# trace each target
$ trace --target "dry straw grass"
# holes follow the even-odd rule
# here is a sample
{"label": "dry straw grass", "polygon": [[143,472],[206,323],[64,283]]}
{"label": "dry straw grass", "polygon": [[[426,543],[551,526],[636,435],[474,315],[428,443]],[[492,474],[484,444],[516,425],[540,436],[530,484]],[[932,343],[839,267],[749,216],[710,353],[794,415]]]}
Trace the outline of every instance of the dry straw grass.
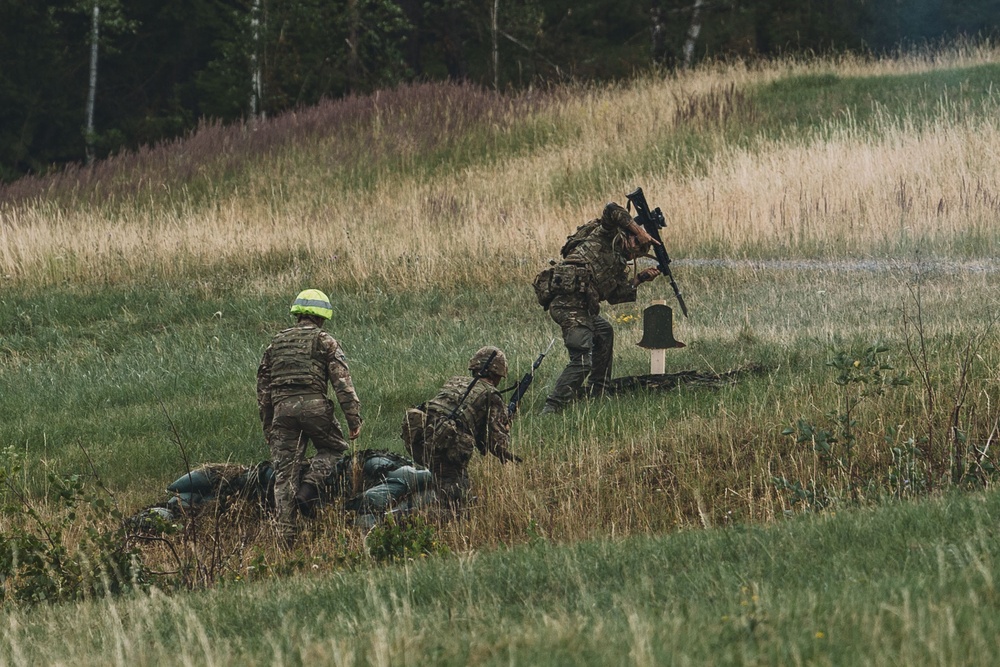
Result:
{"label": "dry straw grass", "polygon": [[[802,62],[787,60],[748,67],[742,64],[718,65],[675,77],[643,80],[625,87],[582,90],[555,96],[534,110],[512,112],[541,127],[569,133],[569,139],[492,163],[472,163],[461,171],[430,179],[383,168],[369,188],[346,186],[334,169],[318,167],[322,155],[337,148],[319,139],[311,150],[279,151],[205,205],[181,190],[155,193],[156,202],[117,203],[113,210],[36,201],[0,207],[0,274],[8,280],[44,284],[63,280],[113,282],[149,275],[180,278],[193,269],[224,266],[274,270],[275,258],[304,256],[319,263],[332,282],[388,281],[405,288],[429,283],[489,281],[499,267],[526,276],[556,248],[568,230],[595,214],[603,202],[642,184],[650,201],[662,206],[670,218],[669,238],[678,256],[738,255],[762,246],[863,252],[906,235],[946,244],[958,234],[987,230],[1000,204],[1000,182],[993,166],[1000,148],[996,119],[969,121],[945,106],[936,121],[916,130],[899,118],[882,117],[876,134],[856,130],[849,118],[831,118],[826,136],[815,144],[759,139],[741,147],[726,145],[707,122],[700,135],[714,150],[702,173],[692,174],[654,156],[650,167],[633,160],[638,147],[688,121],[692,108],[708,117],[725,113],[726,94],[788,75],[834,71],[846,77],[911,72],[996,61],[996,52],[960,46],[948,52],[874,61],[856,58]],[[560,185],[577,179],[594,184],[585,194],[566,198]],[[266,284],[287,290],[271,276]],[[295,262],[287,261],[287,273],[295,274]]]}

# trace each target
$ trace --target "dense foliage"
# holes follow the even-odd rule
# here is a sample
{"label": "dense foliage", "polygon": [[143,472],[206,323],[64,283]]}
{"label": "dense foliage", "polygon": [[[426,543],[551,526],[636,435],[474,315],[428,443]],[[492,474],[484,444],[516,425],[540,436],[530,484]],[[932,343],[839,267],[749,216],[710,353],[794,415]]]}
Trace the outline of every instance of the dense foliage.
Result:
{"label": "dense foliage", "polygon": [[[54,0],[44,3],[17,0],[1,4],[0,75],[0,181],[90,157],[97,157],[183,135],[205,119],[233,121],[315,104],[321,100],[390,87],[403,82],[450,79],[505,89],[568,79],[605,80],[621,78],[656,65],[672,68],[686,64],[685,45],[692,59],[767,56],[781,53],[848,50],[880,52],[958,34],[991,36],[1000,17],[999,0],[709,0],[590,1],[583,4],[564,0],[509,0],[502,2],[391,0],[178,0],[168,3],[145,0]],[[93,129],[87,128],[88,109],[92,109]]]}

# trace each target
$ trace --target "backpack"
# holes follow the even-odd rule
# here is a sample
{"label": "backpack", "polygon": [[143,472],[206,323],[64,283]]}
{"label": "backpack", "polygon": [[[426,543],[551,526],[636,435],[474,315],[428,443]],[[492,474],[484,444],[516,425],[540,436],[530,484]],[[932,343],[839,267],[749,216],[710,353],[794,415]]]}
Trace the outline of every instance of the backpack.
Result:
{"label": "backpack", "polygon": [[475,437],[463,430],[454,419],[441,418],[433,426],[425,444],[429,446],[431,459],[437,459],[442,463],[447,462],[455,466],[461,467],[467,464],[472,455],[475,444]]}
{"label": "backpack", "polygon": [[594,230],[598,228],[601,224],[601,219],[595,219],[578,227],[574,233],[567,237],[567,239],[560,251],[561,257],[566,258],[577,247],[592,234]]}
{"label": "backpack", "polygon": [[552,279],[554,271],[555,262],[550,259],[550,266],[543,270],[537,275],[532,283],[538,303],[547,311],[556,294],[553,290],[553,283]]}
{"label": "backpack", "polygon": [[[546,310],[556,296],[577,292],[587,292],[586,276],[576,267],[558,264],[555,260],[550,260],[550,266],[540,272],[533,281],[533,286],[538,303]],[[561,257],[566,258],[601,225],[601,219],[596,219],[579,226],[574,233],[568,236],[560,251]]]}

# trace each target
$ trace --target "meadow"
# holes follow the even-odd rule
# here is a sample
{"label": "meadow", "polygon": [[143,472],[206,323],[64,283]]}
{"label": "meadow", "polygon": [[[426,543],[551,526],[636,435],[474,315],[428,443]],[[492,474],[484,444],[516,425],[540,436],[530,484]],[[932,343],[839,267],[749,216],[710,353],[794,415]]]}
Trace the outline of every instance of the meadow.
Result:
{"label": "meadow", "polygon": [[[1000,430],[997,261],[1000,133],[996,92],[1000,54],[986,45],[960,44],[878,60],[855,57],[709,65],[694,71],[601,88],[581,86],[503,96],[459,85],[418,85],[323,105],[255,126],[205,126],[190,138],[43,179],[28,179],[0,188],[0,429],[5,505],[56,514],[59,495],[45,473],[79,474],[125,512],[158,500],[188,462],[255,462],[267,457],[253,393],[256,364],[298,289],[317,286],[330,294],[336,313],[327,328],[344,344],[367,422],[357,446],[399,449],[402,411],[428,397],[484,343],[502,347],[518,377],[559,331],[534,301],[529,281],[574,229],[639,185],[668,218],[665,240],[692,316],[675,318],[675,335],[688,346],[667,353],[667,372],[757,369],[722,387],[686,386],[579,402],[557,417],[537,413],[566,358],[557,341],[514,424],[512,447],[526,463],[506,466],[477,456],[471,471],[479,499],[463,520],[435,526],[435,553],[386,567],[366,558],[365,534],[334,510],[325,513],[292,554],[278,549],[267,531],[226,535],[212,574],[181,594],[164,575],[150,593],[43,608],[5,607],[2,662],[160,662],[173,655],[189,663],[608,663],[814,664],[928,662],[981,665],[997,654],[989,612],[993,607],[995,441]],[[642,308],[655,298],[675,302],[665,280],[642,287],[639,302],[605,309],[616,330],[615,376],[648,373],[648,353],[639,348]],[[163,545],[143,547],[155,570],[173,566]],[[4,531],[25,519],[11,510],[0,517]],[[55,642],[52,628],[80,627]]]}

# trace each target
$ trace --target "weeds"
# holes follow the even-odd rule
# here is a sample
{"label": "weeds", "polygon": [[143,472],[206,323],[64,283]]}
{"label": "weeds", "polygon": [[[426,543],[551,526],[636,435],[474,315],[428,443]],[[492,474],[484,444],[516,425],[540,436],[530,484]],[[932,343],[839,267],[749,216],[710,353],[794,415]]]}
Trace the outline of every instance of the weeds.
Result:
{"label": "weeds", "polygon": [[365,540],[368,552],[373,560],[378,563],[390,563],[410,560],[448,553],[449,548],[438,540],[434,526],[418,514],[398,517],[390,512],[384,520],[372,528]]}
{"label": "weeds", "polygon": [[[826,422],[818,424],[805,419],[798,420],[795,426],[781,431],[784,436],[793,436],[797,445],[810,445],[820,465],[818,478],[805,482],[791,482],[781,477],[774,479],[777,489],[789,494],[792,506],[801,504],[814,511],[825,509],[845,497],[855,504],[861,501],[865,490],[879,495],[882,491],[882,484],[873,477],[870,465],[867,478],[856,454],[859,424],[857,414],[861,403],[884,395],[889,389],[911,385],[911,379],[904,373],[888,374],[896,368],[888,361],[889,346],[877,343],[860,350],[852,351],[834,350],[826,365],[837,373],[832,381],[840,390],[839,407],[826,413]],[[899,489],[899,471],[890,474],[890,485],[895,491]],[[893,450],[893,462],[898,467],[903,461],[902,451]],[[914,469],[911,458],[910,473]]]}
{"label": "weeds", "polygon": [[[899,498],[921,496],[933,491],[946,480],[952,486],[983,485],[995,474],[996,466],[986,456],[997,429],[992,430],[982,447],[972,446],[960,424],[960,416],[974,378],[971,373],[971,359],[982,338],[976,335],[963,346],[959,356],[953,403],[943,416],[934,410],[938,384],[931,377],[928,341],[924,338],[919,297],[915,291],[914,298],[917,305],[916,332],[913,339],[907,337],[907,354],[918,371],[924,395],[924,435],[902,433],[899,427],[889,423],[881,437],[889,457],[886,471],[876,458],[860,461],[857,452],[860,430],[871,431],[859,423],[858,414],[862,403],[883,396],[890,390],[911,385],[913,379],[903,372],[888,373],[897,369],[887,361],[888,345],[876,344],[856,352],[834,351],[826,365],[836,372],[833,383],[840,388],[838,407],[826,413],[824,423],[800,418],[794,426],[783,430],[782,435],[794,437],[796,445],[809,445],[819,464],[817,476],[806,481],[791,481],[779,476],[773,477],[774,487],[787,496],[791,505],[818,511],[848,501],[852,504],[876,500],[885,495]],[[948,447],[935,447],[939,419],[947,422]]]}
{"label": "weeds", "polygon": [[42,512],[19,481],[20,463],[12,449],[5,450],[5,465],[0,471],[0,484],[4,485],[0,496],[9,524],[0,535],[0,586],[3,601],[30,603],[75,601],[147,588],[151,581],[151,574],[143,562],[135,537],[123,522],[121,513],[104,495],[91,489],[78,474],[66,477],[50,473],[48,477],[50,492],[54,497],[55,509],[51,512]]}

